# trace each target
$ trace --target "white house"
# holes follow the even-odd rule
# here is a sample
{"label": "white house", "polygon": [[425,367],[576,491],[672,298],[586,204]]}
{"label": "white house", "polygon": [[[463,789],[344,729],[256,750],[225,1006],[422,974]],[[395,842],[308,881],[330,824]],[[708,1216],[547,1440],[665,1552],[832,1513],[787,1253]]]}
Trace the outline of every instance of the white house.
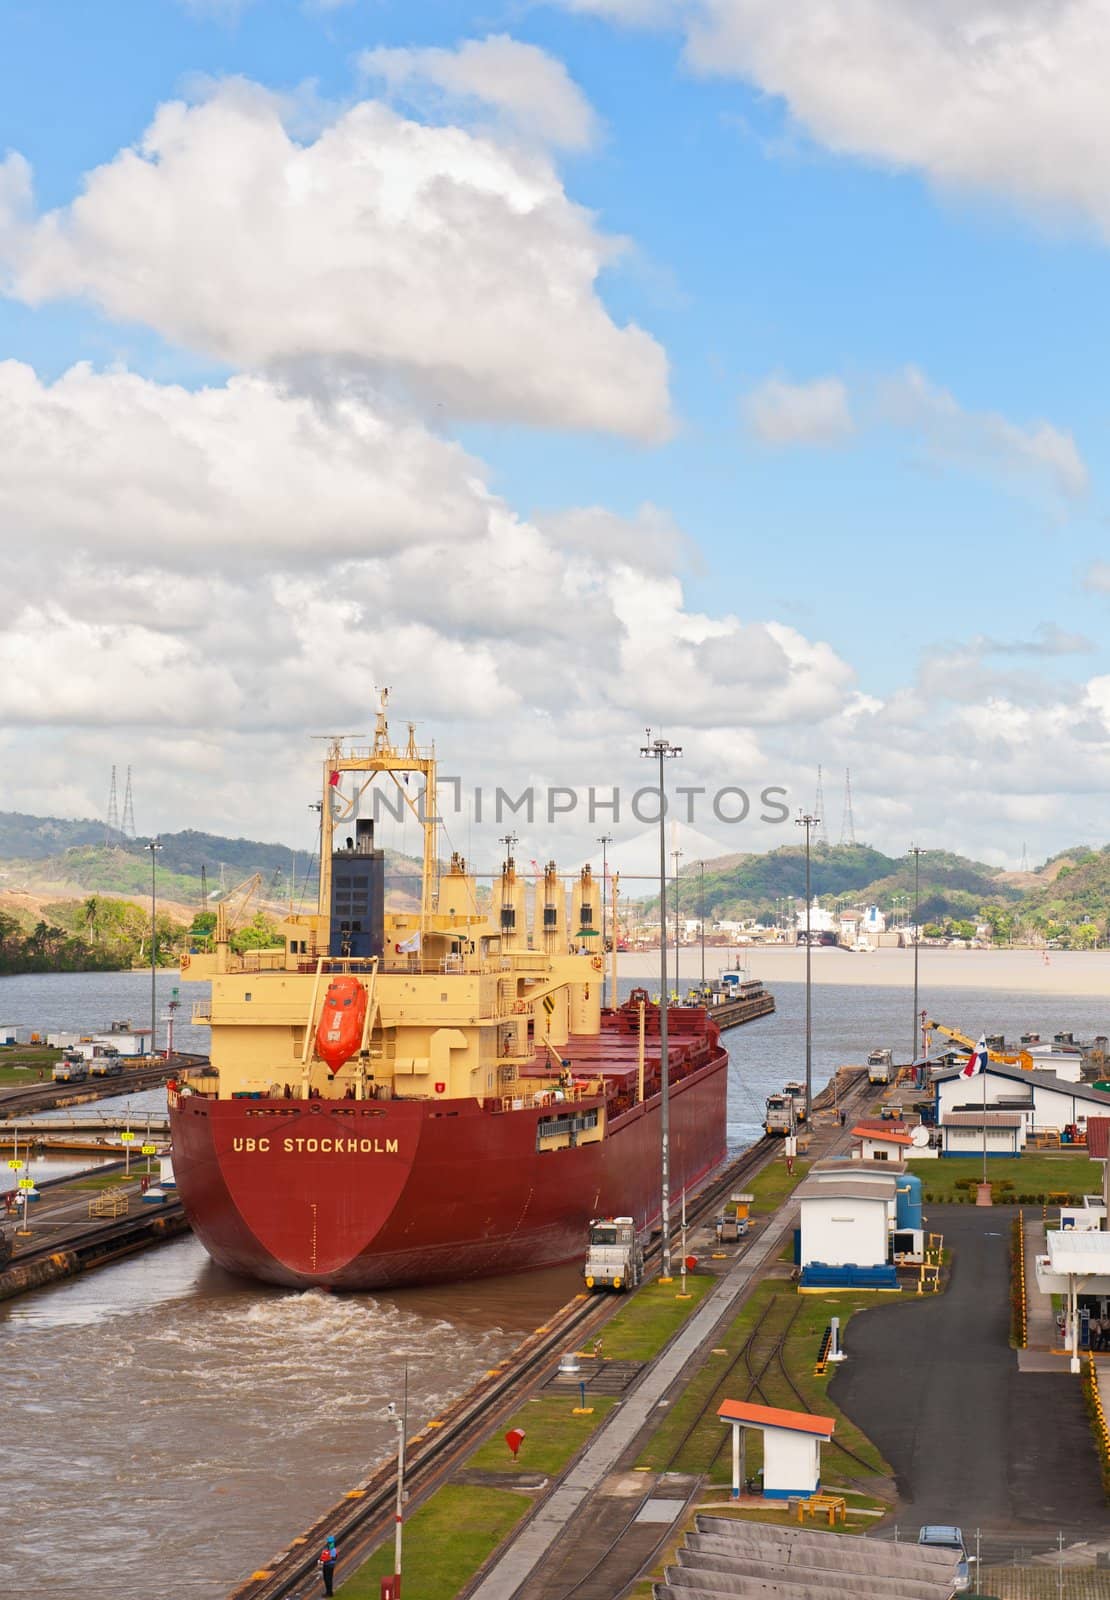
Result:
{"label": "white house", "polygon": [[871,1164],[860,1161],[844,1163],[845,1170],[812,1171],[796,1191],[801,1213],[801,1244],[800,1263],[803,1269],[812,1264],[865,1267],[886,1266],[888,1259],[889,1241],[896,1217],[898,1175],[903,1169],[884,1162],[887,1171],[868,1170]]}
{"label": "white house", "polygon": [[1021,1111],[1001,1111],[988,1108],[985,1115],[981,1108],[974,1111],[954,1111],[947,1114],[941,1128],[943,1156],[982,1155],[984,1144],[984,1123],[987,1156],[1019,1156],[1026,1141],[1026,1119]]}
{"label": "white house", "polygon": [[1085,1084],[1065,1082],[1053,1073],[989,1062],[982,1073],[968,1079],[957,1066],[939,1073],[934,1078],[936,1121],[942,1127],[952,1112],[982,1112],[984,1095],[988,1109],[1020,1113],[1024,1119],[1026,1135],[1035,1130],[1062,1132],[1069,1124],[1085,1130],[1088,1116],[1110,1116],[1110,1095]]}
{"label": "white house", "polygon": [[877,1119],[863,1119],[852,1128],[852,1136],[860,1140],[860,1145],[853,1150],[853,1159],[867,1161],[900,1162],[919,1153],[914,1150],[910,1132],[906,1124],[898,1121],[885,1121]]}
{"label": "white house", "polygon": [[748,1428],[761,1432],[763,1437],[763,1495],[767,1498],[807,1497],[817,1492],[820,1485],[820,1447],[832,1438],[835,1422],[833,1418],[726,1399],[718,1410],[719,1419],[732,1427],[733,1498],[738,1498],[741,1486],[741,1431]]}

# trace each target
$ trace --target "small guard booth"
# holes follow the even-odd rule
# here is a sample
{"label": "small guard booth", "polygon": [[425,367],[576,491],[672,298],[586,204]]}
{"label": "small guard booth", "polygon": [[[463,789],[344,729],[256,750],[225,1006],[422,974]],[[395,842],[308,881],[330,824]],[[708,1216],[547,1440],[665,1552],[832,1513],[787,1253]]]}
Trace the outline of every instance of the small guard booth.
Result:
{"label": "small guard booth", "polygon": [[763,1494],[768,1498],[808,1497],[818,1492],[820,1485],[820,1447],[833,1436],[835,1419],[809,1413],[786,1410],[726,1399],[718,1410],[719,1419],[732,1427],[732,1499],[739,1498],[743,1485],[743,1433],[747,1428],[762,1432],[764,1453]]}

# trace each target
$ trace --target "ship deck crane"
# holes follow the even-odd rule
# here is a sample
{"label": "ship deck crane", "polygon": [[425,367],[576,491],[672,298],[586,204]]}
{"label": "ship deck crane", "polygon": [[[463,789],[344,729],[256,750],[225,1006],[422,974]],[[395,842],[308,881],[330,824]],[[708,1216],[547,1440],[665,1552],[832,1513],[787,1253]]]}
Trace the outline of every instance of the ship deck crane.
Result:
{"label": "ship deck crane", "polygon": [[233,888],[216,903],[215,947],[218,959],[218,971],[225,972],[231,935],[242,923],[251,904],[262,884],[262,874],[257,872]]}
{"label": "ship deck crane", "polygon": [[[938,1033],[958,1044],[962,1045],[970,1052],[977,1048],[977,1042],[961,1032],[935,1021],[926,1018],[924,1022],[924,1031]],[[1035,1064],[1031,1055],[1025,1050],[1012,1053],[1002,1053],[988,1049],[987,1054],[989,1060],[1002,1064],[1017,1065],[1026,1071],[1033,1071]]]}

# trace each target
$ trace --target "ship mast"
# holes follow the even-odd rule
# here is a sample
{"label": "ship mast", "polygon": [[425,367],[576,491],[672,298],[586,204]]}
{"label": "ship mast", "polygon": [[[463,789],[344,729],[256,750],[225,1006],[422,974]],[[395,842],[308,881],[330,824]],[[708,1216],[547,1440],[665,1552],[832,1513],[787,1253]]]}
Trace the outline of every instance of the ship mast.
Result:
{"label": "ship mast", "polygon": [[[434,746],[419,748],[415,740],[415,724],[408,723],[408,741],[403,749],[391,745],[386,710],[390,689],[381,689],[372,745],[367,749],[353,748],[344,754],[342,736],[332,737],[324,764],[322,797],[319,912],[326,929],[331,906],[333,834],[336,823],[355,819],[378,774],[389,774],[406,808],[414,815],[422,828],[423,844],[420,929],[423,942],[430,916],[436,908],[439,858],[436,765]],[[423,775],[423,790],[414,798],[409,791],[405,776],[412,771]],[[364,781],[344,786],[343,774],[368,774]]]}

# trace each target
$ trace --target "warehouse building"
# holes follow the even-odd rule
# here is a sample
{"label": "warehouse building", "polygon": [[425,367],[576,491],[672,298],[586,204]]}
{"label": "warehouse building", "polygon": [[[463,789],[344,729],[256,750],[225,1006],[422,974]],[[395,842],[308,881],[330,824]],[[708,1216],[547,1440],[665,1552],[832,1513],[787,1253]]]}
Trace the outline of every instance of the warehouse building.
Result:
{"label": "warehouse building", "polygon": [[1034,1132],[1047,1131],[1063,1135],[1071,1126],[1084,1133],[1088,1117],[1110,1116],[1110,1094],[1087,1085],[1065,1082],[1053,1073],[989,1062],[982,1072],[969,1080],[958,1067],[941,1072],[934,1077],[935,1119],[941,1129],[952,1113],[982,1113],[985,1095],[987,1110],[1020,1114],[1024,1123],[1024,1139]]}

